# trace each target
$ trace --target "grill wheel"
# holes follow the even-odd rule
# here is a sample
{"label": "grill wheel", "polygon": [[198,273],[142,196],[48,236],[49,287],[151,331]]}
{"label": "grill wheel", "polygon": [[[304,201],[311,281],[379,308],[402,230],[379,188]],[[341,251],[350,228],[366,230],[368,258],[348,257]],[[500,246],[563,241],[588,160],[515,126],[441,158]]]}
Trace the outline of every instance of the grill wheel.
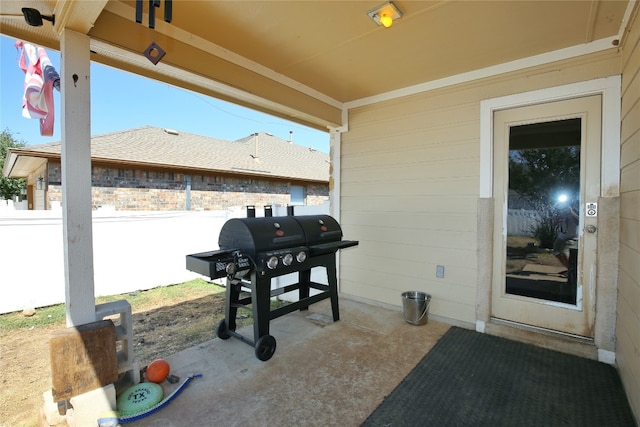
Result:
{"label": "grill wheel", "polygon": [[264,335],[258,339],[255,345],[255,354],[258,359],[262,361],[267,361],[272,357],[275,352],[276,348],[276,341],[274,337],[270,335]]}
{"label": "grill wheel", "polygon": [[231,336],[228,332],[228,327],[226,321],[226,319],[222,319],[219,323],[217,327],[217,335],[220,339],[225,340],[230,338]]}

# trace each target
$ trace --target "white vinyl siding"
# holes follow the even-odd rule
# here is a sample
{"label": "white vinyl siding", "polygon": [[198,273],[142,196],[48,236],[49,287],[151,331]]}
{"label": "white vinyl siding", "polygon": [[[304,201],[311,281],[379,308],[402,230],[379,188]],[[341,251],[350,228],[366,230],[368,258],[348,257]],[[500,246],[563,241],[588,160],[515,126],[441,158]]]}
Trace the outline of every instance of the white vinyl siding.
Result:
{"label": "white vinyl siding", "polygon": [[617,338],[616,357],[622,380],[636,418],[640,420],[640,21],[637,16],[633,29],[628,35],[623,47],[621,147],[620,216],[620,243],[616,334]]}
{"label": "white vinyl siding", "polygon": [[[358,249],[341,251],[340,292],[386,304],[401,307],[401,292],[411,290],[424,291],[432,295],[430,313],[472,325],[476,322],[477,254],[477,206],[479,194],[480,149],[479,144],[480,120],[480,103],[483,99],[613,75],[619,72],[619,55],[612,50],[606,52],[522,71],[473,83],[418,94],[352,109],[348,114],[349,131],[342,134],[340,152],[340,217],[344,235],[360,242]],[[444,278],[436,278],[436,265],[445,266]]]}

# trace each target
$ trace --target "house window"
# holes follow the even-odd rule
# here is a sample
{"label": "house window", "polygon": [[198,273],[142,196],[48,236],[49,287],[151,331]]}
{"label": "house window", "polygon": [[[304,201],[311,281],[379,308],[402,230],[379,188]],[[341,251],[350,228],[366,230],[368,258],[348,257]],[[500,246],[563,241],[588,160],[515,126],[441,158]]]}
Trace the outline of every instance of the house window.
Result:
{"label": "house window", "polygon": [[304,205],[306,196],[306,190],[304,186],[296,186],[292,185],[290,188],[290,205]]}

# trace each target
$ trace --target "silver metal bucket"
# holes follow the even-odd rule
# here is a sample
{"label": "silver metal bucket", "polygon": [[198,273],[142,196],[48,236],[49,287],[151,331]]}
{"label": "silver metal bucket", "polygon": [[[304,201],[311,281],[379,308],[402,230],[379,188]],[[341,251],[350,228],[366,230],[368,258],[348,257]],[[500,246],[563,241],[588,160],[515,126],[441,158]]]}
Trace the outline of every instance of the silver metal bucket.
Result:
{"label": "silver metal bucket", "polygon": [[417,291],[407,291],[402,293],[403,309],[403,317],[405,321],[413,325],[425,325],[428,321],[428,313],[431,297],[429,294]]}

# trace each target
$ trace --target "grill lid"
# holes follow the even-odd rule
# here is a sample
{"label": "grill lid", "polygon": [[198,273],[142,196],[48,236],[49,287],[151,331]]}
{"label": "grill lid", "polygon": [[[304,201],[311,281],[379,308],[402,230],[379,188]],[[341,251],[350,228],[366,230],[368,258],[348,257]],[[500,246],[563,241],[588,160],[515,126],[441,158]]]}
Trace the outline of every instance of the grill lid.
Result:
{"label": "grill lid", "polygon": [[305,234],[299,222],[292,217],[284,216],[282,217],[247,218],[236,218],[228,220],[223,226],[220,233],[218,242],[220,249],[230,250],[238,249],[254,259],[259,253],[305,245]]}
{"label": "grill lid", "polygon": [[306,244],[311,245],[339,241],[342,239],[342,231],[337,221],[329,215],[310,215],[308,216],[302,216],[294,217],[300,224],[305,234]]}
{"label": "grill lid", "polygon": [[342,241],[343,234],[339,224],[334,218],[328,215],[306,215],[302,216],[289,216],[256,218],[254,217],[229,219],[221,229],[218,242],[221,250],[240,250],[254,259],[260,253],[295,247],[308,246],[313,254],[322,253],[357,244],[357,241],[352,245],[347,242]]}

